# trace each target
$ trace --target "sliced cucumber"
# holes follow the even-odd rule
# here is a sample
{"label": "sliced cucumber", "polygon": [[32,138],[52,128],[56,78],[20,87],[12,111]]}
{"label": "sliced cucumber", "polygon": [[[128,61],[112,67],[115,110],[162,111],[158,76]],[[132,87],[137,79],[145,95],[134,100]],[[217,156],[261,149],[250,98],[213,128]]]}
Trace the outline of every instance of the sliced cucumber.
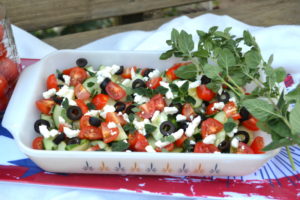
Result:
{"label": "sliced cucumber", "polygon": [[156,140],[152,137],[151,136],[147,138],[149,145],[151,145],[154,149],[156,147],[155,144]]}
{"label": "sliced cucumber", "polygon": [[66,150],[75,151],[83,151],[87,150],[90,145],[89,141],[87,140],[81,140],[81,143],[79,144],[74,144],[68,145],[66,146]]}
{"label": "sliced cucumber", "polygon": [[84,88],[88,90],[91,93],[96,93],[94,92],[100,93],[100,87],[98,83],[97,82],[97,77],[91,77],[87,79],[83,82],[83,84]]}
{"label": "sliced cucumber", "polygon": [[160,113],[158,117],[154,120],[152,122],[153,125],[157,127],[155,130],[155,131],[152,132],[152,135],[156,141],[161,139],[163,136],[161,132],[160,131],[160,126],[162,122],[163,124],[163,122],[168,120],[168,116],[164,113]]}
{"label": "sliced cucumber", "polygon": [[60,151],[65,151],[66,150],[66,146],[67,146],[65,142],[63,141],[59,143],[57,147],[57,150]]}
{"label": "sliced cucumber", "polygon": [[52,117],[48,115],[42,114],[41,113],[40,119],[42,119],[48,121],[50,125],[50,129],[56,128],[55,127],[55,125]]}
{"label": "sliced cucumber", "polygon": [[51,137],[47,138],[44,138],[43,141],[44,146],[45,150],[56,150],[57,149],[57,145],[53,142],[53,138]]}
{"label": "sliced cucumber", "polygon": [[78,121],[73,121],[72,125],[72,129],[76,129],[74,130],[79,129],[80,129],[80,120],[76,120]]}
{"label": "sliced cucumber", "polygon": [[218,120],[219,122],[223,124],[227,122],[226,121],[229,119],[226,117],[226,113],[223,111],[222,111],[218,113],[214,116],[214,119]]}
{"label": "sliced cucumber", "polygon": [[123,129],[120,125],[117,125],[119,131],[118,138],[117,136],[116,141],[125,140],[128,138],[127,135]]}
{"label": "sliced cucumber", "polygon": [[247,144],[250,146],[252,143],[254,139],[254,132],[250,130],[245,128],[246,127],[240,126],[238,128],[239,131],[244,131],[248,132],[249,136],[249,140]]}
{"label": "sliced cucumber", "polygon": [[183,151],[183,148],[179,147],[175,147],[171,152],[175,153],[179,153]]}
{"label": "sliced cucumber", "polygon": [[219,132],[216,134],[215,146],[218,146],[221,142],[225,140],[226,136],[226,132],[223,130]]}
{"label": "sliced cucumber", "polygon": [[202,99],[199,98],[197,94],[196,88],[192,88],[188,89],[188,94],[194,98],[196,102],[196,103],[192,106],[197,107],[201,106],[202,102]]}
{"label": "sliced cucumber", "polygon": [[73,122],[67,117],[66,112],[66,110],[62,107],[58,105],[55,105],[54,109],[53,110],[53,117],[54,123],[57,129],[58,127],[59,129],[59,124],[60,124],[59,120],[59,116],[61,116],[64,120],[65,118],[66,123],[72,124],[71,123]]}
{"label": "sliced cucumber", "polygon": [[94,141],[93,141],[89,144],[92,146],[96,146],[97,144],[100,148],[101,149],[105,149],[109,146],[107,144],[100,140],[96,140]]}

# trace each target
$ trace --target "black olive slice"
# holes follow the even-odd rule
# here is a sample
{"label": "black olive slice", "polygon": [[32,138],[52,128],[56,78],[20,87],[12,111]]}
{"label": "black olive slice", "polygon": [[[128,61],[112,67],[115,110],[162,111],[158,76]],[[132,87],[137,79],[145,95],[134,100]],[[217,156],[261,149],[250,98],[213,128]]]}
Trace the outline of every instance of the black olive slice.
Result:
{"label": "black olive slice", "polygon": [[171,134],[175,131],[175,125],[169,121],[167,121],[163,122],[160,126],[160,132],[165,136],[167,136]]}
{"label": "black olive slice", "polygon": [[61,105],[61,104],[63,100],[63,98],[56,95],[55,95],[50,98],[53,100],[54,100],[54,102],[60,105]]}
{"label": "black olive slice", "polygon": [[63,133],[59,133],[61,134],[56,135],[54,139],[53,138],[53,142],[57,145],[65,139],[65,134]]}
{"label": "black olive slice", "polygon": [[129,114],[128,115],[132,113],[133,114],[135,113],[131,110],[137,106],[131,105],[127,107],[125,111],[125,113]]}
{"label": "black olive slice", "polygon": [[146,88],[146,84],[143,80],[139,79],[137,79],[133,81],[132,86],[133,89],[140,88]]}
{"label": "black olive slice", "polygon": [[143,77],[147,77],[150,75],[148,74],[154,71],[154,69],[152,68],[148,68],[144,71],[143,76]]}
{"label": "black olive slice", "polygon": [[222,141],[220,144],[219,142],[218,149],[223,153],[229,153],[230,151],[230,142],[231,141],[226,140]]}
{"label": "black olive slice", "polygon": [[116,102],[114,106],[116,110],[114,111],[117,112],[121,112],[125,110],[126,106],[123,102]]}
{"label": "black olive slice", "polygon": [[207,84],[211,82],[211,79],[204,75],[201,77],[201,84]]}
{"label": "black olive slice", "polygon": [[80,58],[76,60],[76,65],[80,67],[85,67],[86,66],[88,62],[87,59],[83,58]]}
{"label": "black olive slice", "polygon": [[227,103],[229,101],[230,97],[229,93],[225,91],[224,91],[219,95],[218,93],[217,98],[219,102]]}
{"label": "black olive slice", "polygon": [[79,120],[82,116],[83,115],[81,110],[80,107],[76,106],[70,106],[69,108],[68,106],[67,113],[67,117],[72,120]]}
{"label": "black olive slice", "polygon": [[50,128],[50,124],[47,120],[41,119],[37,120],[34,124],[34,130],[38,133],[40,133],[39,126],[42,125],[46,125],[48,129]]}
{"label": "black olive slice", "polygon": [[244,107],[243,106],[240,110],[240,112],[239,112],[241,116],[241,119],[238,120],[241,122],[242,122],[249,119],[250,118],[250,114],[248,110]]}
{"label": "black olive slice", "polygon": [[105,78],[100,85],[100,89],[101,87],[102,91],[105,91],[105,89],[108,83],[111,81],[110,78]]}
{"label": "black olive slice", "polygon": [[245,143],[246,145],[249,141],[250,137],[248,132],[244,131],[238,131],[238,132],[234,134],[235,139],[236,138],[241,142]]}
{"label": "black olive slice", "polygon": [[74,137],[72,138],[67,141],[67,145],[76,144],[80,144],[81,141],[80,138],[76,137]]}
{"label": "black olive slice", "polygon": [[101,123],[101,119],[97,117],[90,117],[89,120],[89,122],[92,126],[99,127]]}
{"label": "black olive slice", "polygon": [[117,72],[115,72],[115,75],[119,75],[123,74],[124,70],[124,66],[122,64]]}

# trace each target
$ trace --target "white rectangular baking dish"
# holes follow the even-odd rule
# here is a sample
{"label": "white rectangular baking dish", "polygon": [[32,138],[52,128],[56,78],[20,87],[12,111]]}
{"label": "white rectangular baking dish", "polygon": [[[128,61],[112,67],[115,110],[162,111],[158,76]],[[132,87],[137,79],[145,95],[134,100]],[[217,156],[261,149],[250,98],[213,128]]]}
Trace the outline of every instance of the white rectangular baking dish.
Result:
{"label": "white rectangular baking dish", "polygon": [[[156,175],[174,175],[197,176],[209,175],[226,176],[240,176],[249,174],[254,172],[270,159],[278,153],[279,149],[262,154],[206,154],[184,153],[167,153],[119,152],[90,152],[68,151],[51,151],[35,150],[31,148],[32,140],[38,135],[34,132],[33,125],[39,114],[38,110],[35,107],[35,101],[41,98],[42,92],[46,90],[45,81],[49,74],[55,73],[56,69],[61,70],[75,66],[75,62],[78,58],[83,57],[87,59],[90,65],[96,66],[117,64],[126,66],[151,67],[161,70],[165,69],[169,67],[178,60],[172,59],[166,61],[158,60],[161,52],[129,51],[89,51],[67,50],[60,50],[49,55],[37,63],[27,68],[22,72],[5,114],[2,124],[6,128],[12,133],[20,149],[41,168],[47,171],[53,172],[74,173],[92,173],[115,174],[133,174]],[[265,138],[266,143],[270,142],[270,136],[262,132],[255,133],[261,135]]]}

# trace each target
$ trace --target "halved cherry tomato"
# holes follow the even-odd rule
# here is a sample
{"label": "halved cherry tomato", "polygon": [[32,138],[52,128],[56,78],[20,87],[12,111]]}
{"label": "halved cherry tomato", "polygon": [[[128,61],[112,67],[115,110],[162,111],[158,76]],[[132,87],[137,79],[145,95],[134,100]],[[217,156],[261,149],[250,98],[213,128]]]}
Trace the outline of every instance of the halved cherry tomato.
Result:
{"label": "halved cherry tomato", "polygon": [[59,90],[58,86],[57,77],[56,79],[55,74],[52,74],[48,76],[47,81],[47,88],[48,90],[53,88],[56,89],[57,92]]}
{"label": "halved cherry tomato", "polygon": [[196,114],[191,104],[187,103],[183,105],[182,110],[182,115],[184,115],[187,119],[191,120],[192,118],[190,117],[195,117],[196,115]]}
{"label": "halved cherry tomato", "polygon": [[171,144],[164,146],[166,147],[161,148],[157,147],[155,149],[156,152],[162,152],[163,149],[168,151],[169,152],[173,151],[174,147],[174,143],[169,143]]}
{"label": "halved cherry tomato", "polygon": [[155,109],[156,110],[163,111],[165,106],[166,106],[166,103],[162,95],[160,94],[158,94],[154,96],[149,100],[152,101],[154,103]]}
{"label": "halved cherry tomato", "polygon": [[87,149],[86,151],[95,151],[100,150],[100,149],[99,145],[95,145],[97,146],[92,146]]}
{"label": "halved cherry tomato", "polygon": [[261,154],[266,153],[261,150],[264,148],[264,141],[263,137],[259,136],[257,136],[253,141],[250,147],[251,147],[252,151],[253,150],[255,154]]}
{"label": "halved cherry tomato", "polygon": [[80,129],[83,129],[87,127],[90,127],[91,125],[89,122],[89,120],[91,116],[87,115],[85,115],[81,117],[80,122]]}
{"label": "halved cherry tomato", "polygon": [[88,112],[88,108],[84,101],[80,99],[76,99],[75,101],[76,103],[80,108],[83,114],[87,113]]}
{"label": "halved cherry tomato", "polygon": [[214,104],[218,102],[211,102],[213,103],[210,103],[206,108],[206,110],[205,114],[208,115],[213,115],[220,111],[221,110],[215,109],[213,111],[214,105]]}
{"label": "halved cherry tomato", "polygon": [[101,125],[101,129],[103,137],[103,138],[104,143],[109,143],[113,141],[115,141],[119,134],[119,130],[116,126],[116,128],[108,128],[108,123],[110,122],[102,122]]}
{"label": "halved cherry tomato", "polygon": [[109,96],[104,94],[99,94],[97,95],[92,99],[92,103],[95,105],[98,110],[102,109],[106,104],[109,99]]}
{"label": "halved cherry tomato", "polygon": [[183,133],[182,137],[175,141],[175,145],[178,147],[182,147],[182,146],[184,142],[188,137],[184,134]]}
{"label": "halved cherry tomato", "polygon": [[122,115],[118,115],[117,113],[113,112],[108,112],[106,115],[106,122],[113,122],[122,126],[126,124],[127,123],[124,119]]}
{"label": "halved cherry tomato", "polygon": [[0,98],[4,97],[6,94],[8,90],[8,82],[5,77],[1,74],[0,75]]}
{"label": "halved cherry tomato", "polygon": [[43,141],[43,137],[42,136],[38,136],[40,137],[37,137],[34,139],[32,143],[32,147],[33,149],[42,150],[44,149]]}
{"label": "halved cherry tomato", "polygon": [[88,76],[87,77],[87,72],[83,69],[79,67],[72,69],[70,73],[70,84],[71,86],[75,86],[79,83],[82,83]]}
{"label": "halved cherry tomato", "polygon": [[231,102],[226,103],[223,109],[223,110],[226,114],[226,117],[229,117],[227,118],[231,117],[235,120],[237,120],[241,118],[241,116],[238,112],[238,110],[236,104],[234,102],[230,101]]}
{"label": "halved cherry tomato", "polygon": [[221,123],[217,120],[213,118],[210,118],[206,119],[206,120],[202,122],[201,126],[201,130],[202,138],[204,138],[209,135],[211,134],[215,134],[222,130],[223,128],[223,124]]}
{"label": "halved cherry tomato", "polygon": [[90,96],[91,95],[89,91],[80,83],[78,83],[75,87],[74,92],[76,97],[79,99],[83,100],[87,100]]}
{"label": "halved cherry tomato", "polygon": [[0,24],[0,41],[2,41],[4,33],[4,29],[2,24]]}
{"label": "halved cherry tomato", "polygon": [[147,119],[151,118],[153,115],[155,111],[155,106],[154,101],[150,101],[146,103],[139,106],[139,109],[142,110],[138,112],[137,115],[142,118]]}
{"label": "halved cherry tomato", "polygon": [[18,69],[18,65],[14,62],[8,58],[4,57],[3,56],[0,60],[0,74],[2,74],[6,79],[9,83],[15,82],[18,77],[19,73]]}
{"label": "halved cherry tomato", "polygon": [[41,99],[36,101],[36,106],[39,110],[42,113],[48,115],[50,115],[50,112],[53,107],[55,104],[54,100],[50,99]]}
{"label": "halved cherry tomato", "polygon": [[237,150],[237,154],[254,154],[254,151],[246,144],[242,142],[239,142],[239,144]]}
{"label": "halved cherry tomato", "polygon": [[0,111],[4,111],[6,109],[9,99],[7,96],[2,96],[4,97],[0,98]]}
{"label": "halved cherry tomato", "polygon": [[105,89],[108,94],[111,98],[115,100],[119,100],[125,97],[126,96],[126,92],[122,87],[115,83],[111,81],[106,85],[106,88]]}
{"label": "halved cherry tomato", "polygon": [[194,149],[194,153],[210,153],[219,152],[219,149],[213,144],[206,144],[202,142],[197,142]]}
{"label": "halved cherry tomato", "polygon": [[252,116],[249,118],[249,119],[242,122],[242,125],[246,128],[253,131],[258,131],[259,129],[256,124],[258,121],[257,119]]}
{"label": "halved cherry tomato", "polygon": [[170,68],[166,71],[166,75],[169,79],[173,81],[174,80],[178,79],[178,78],[175,73],[175,71],[180,67],[188,64],[190,63],[177,63],[175,64]]}
{"label": "halved cherry tomato", "polygon": [[131,75],[131,69],[133,69],[136,73],[137,67],[135,66],[133,67],[124,68],[124,72],[121,74],[122,78],[127,79],[131,79],[132,78]]}
{"label": "halved cherry tomato", "polygon": [[7,50],[5,46],[4,47],[4,43],[0,42],[0,58],[8,56],[7,55]]}
{"label": "halved cherry tomato", "polygon": [[137,151],[141,151],[146,152],[145,147],[149,145],[147,138],[143,135],[136,131],[134,134],[129,134],[129,139],[128,141],[130,149]]}
{"label": "halved cherry tomato", "polygon": [[205,101],[210,101],[214,98],[216,94],[213,91],[206,87],[206,85],[201,85],[199,86],[198,86],[196,90],[197,92],[197,96],[201,99]]}
{"label": "halved cherry tomato", "polygon": [[162,77],[156,77],[152,79],[148,81],[147,80],[146,86],[151,89],[155,89],[160,86],[160,81],[162,81]]}
{"label": "halved cherry tomato", "polygon": [[64,124],[59,124],[58,132],[59,131],[60,132],[64,132],[64,127],[66,127],[66,125]]}
{"label": "halved cherry tomato", "polygon": [[70,76],[71,71],[76,68],[81,68],[79,67],[71,67],[73,68],[69,68],[62,71],[63,74],[66,75]]}
{"label": "halved cherry tomato", "polygon": [[79,138],[83,139],[96,140],[104,138],[102,136],[102,134],[100,128],[95,127],[91,126],[87,127],[86,127],[80,130],[80,132],[78,136]]}

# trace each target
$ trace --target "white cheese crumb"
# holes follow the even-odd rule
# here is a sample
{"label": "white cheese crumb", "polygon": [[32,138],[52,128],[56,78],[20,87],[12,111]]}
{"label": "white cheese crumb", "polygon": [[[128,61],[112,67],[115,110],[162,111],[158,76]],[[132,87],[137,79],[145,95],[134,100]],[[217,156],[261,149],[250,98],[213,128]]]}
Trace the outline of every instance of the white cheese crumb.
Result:
{"label": "white cheese crumb", "polygon": [[215,151],[214,154],[221,154],[221,152],[217,151]]}
{"label": "white cheese crumb", "polygon": [[174,99],[174,95],[171,90],[169,86],[169,83],[162,81],[160,81],[160,85],[163,87],[167,88],[168,90],[166,93],[166,98],[169,99]]}
{"label": "white cheese crumb", "polygon": [[106,114],[109,112],[115,112],[115,107],[112,105],[106,105],[104,106],[102,111],[100,111],[100,115],[102,118],[106,118]]}
{"label": "white cheese crumb", "polygon": [[69,104],[71,105],[75,105],[73,104],[77,105],[75,101],[73,100],[74,94],[74,89],[72,88],[70,88],[66,85],[65,85],[57,92],[56,93],[57,96],[67,98],[69,100]]}
{"label": "white cheese crumb", "polygon": [[126,139],[122,141],[125,143],[129,143],[128,142]]}
{"label": "white cheese crumb", "polygon": [[183,114],[179,114],[177,115],[176,116],[176,120],[177,122],[186,120],[187,119],[186,116],[182,115]]}
{"label": "white cheese crumb", "polygon": [[118,65],[113,64],[111,67],[111,74],[115,74],[120,68],[120,66]]}
{"label": "white cheese crumb", "polygon": [[133,152],[131,150],[127,150],[124,152]]}
{"label": "white cheese crumb", "polygon": [[156,110],[158,111],[155,111],[151,119],[152,122],[156,120],[158,117],[160,113],[160,111]]}
{"label": "white cheese crumb", "polygon": [[59,131],[55,129],[51,129],[53,130],[49,131],[46,125],[40,125],[39,128],[40,133],[46,138],[53,137],[59,134]]}
{"label": "white cheese crumb", "polygon": [[69,86],[70,84],[70,76],[66,75],[63,75],[63,77],[65,84]]}
{"label": "white cheese crumb", "polygon": [[177,80],[173,82],[175,83],[174,84],[178,86],[179,88],[187,81],[185,80]]}
{"label": "white cheese crumb", "polygon": [[134,67],[132,67],[131,70],[131,78],[132,80],[136,79],[136,75]]}
{"label": "white cheese crumb", "polygon": [[110,131],[111,135],[114,135],[118,133],[115,131]]}
{"label": "white cheese crumb", "polygon": [[86,115],[96,117],[99,115],[100,111],[98,110],[92,110],[88,111],[88,112],[83,115]]}
{"label": "white cheese crumb", "polygon": [[217,93],[220,95],[222,94],[223,90],[222,86],[221,86]]}
{"label": "white cheese crumb", "polygon": [[134,126],[137,130],[139,132],[143,135],[146,135],[145,125],[148,124],[150,124],[150,120],[149,119],[145,119],[142,121],[138,121],[135,119],[134,118],[133,124]]}
{"label": "white cheese crumb", "polygon": [[145,147],[145,149],[147,152],[156,153],[156,152],[152,146],[150,145],[149,145]]}
{"label": "white cheese crumb", "polygon": [[97,70],[96,76],[97,74],[97,83],[102,83],[105,78],[110,78],[112,77],[111,70],[112,72],[112,67],[107,66],[102,68],[98,71]]}
{"label": "white cheese crumb", "polygon": [[56,89],[52,88],[42,93],[43,97],[43,98],[48,99],[55,95],[56,93]]}
{"label": "white cheese crumb", "polygon": [[227,134],[227,136],[232,137],[233,137],[236,132],[238,132],[238,127],[234,127],[236,128],[232,128],[234,129],[230,132],[225,134]]}
{"label": "white cheese crumb", "polygon": [[196,128],[200,123],[201,121],[201,117],[199,116],[197,116],[192,122],[188,123],[188,126],[185,133],[187,135],[185,136],[191,137],[193,134]]}
{"label": "white cheese crumb", "polygon": [[225,105],[224,102],[217,102],[216,104],[215,102],[212,108],[212,111],[217,110],[222,110],[223,109]]}
{"label": "white cheese crumb", "polygon": [[236,98],[235,97],[231,97],[229,100],[229,102],[233,102],[236,103]]}
{"label": "white cheese crumb", "polygon": [[124,120],[129,123],[130,121],[127,113],[125,113],[122,115]]}
{"label": "white cheese crumb", "polygon": [[216,134],[211,134],[207,136],[203,139],[203,143],[208,144],[214,144],[214,143],[216,139]]}
{"label": "white cheese crumb", "polygon": [[134,93],[134,102],[138,104],[142,104],[147,102],[151,100],[147,97],[145,97],[136,93]]}
{"label": "white cheese crumb", "polygon": [[160,76],[160,74],[159,70],[155,69],[154,71],[150,72],[148,76],[149,76],[150,79],[152,79]]}
{"label": "white cheese crumb", "polygon": [[190,83],[189,85],[189,89],[195,88],[201,85],[201,80],[197,80],[195,81]]}
{"label": "white cheese crumb", "polygon": [[122,81],[122,85],[124,85],[126,87],[130,87],[131,85],[131,80],[129,79],[125,79]]}
{"label": "white cheese crumb", "polygon": [[239,142],[240,141],[236,138],[233,138],[231,142],[231,146],[234,148],[238,148]]}
{"label": "white cheese crumb", "polygon": [[190,140],[190,144],[193,145],[197,144],[196,143],[194,140]]}
{"label": "white cheese crumb", "polygon": [[[183,129],[179,129],[179,130],[171,134],[175,139],[175,141],[182,137],[183,133],[184,135],[184,131]],[[163,142],[161,140],[157,140],[159,141],[155,142],[155,146],[156,146],[160,148],[162,148],[170,144],[172,142],[167,141]]]}
{"label": "white cheese crumb", "polygon": [[80,131],[81,130],[75,129],[77,130],[73,130],[67,127],[64,127],[63,129],[66,136],[69,138],[77,137]]}
{"label": "white cheese crumb", "polygon": [[165,113],[168,114],[174,114],[178,112],[178,109],[175,107],[165,107],[164,110]]}
{"label": "white cheese crumb", "polygon": [[111,128],[116,128],[117,127],[116,123],[112,122],[109,122],[107,125],[108,128],[113,129]]}

